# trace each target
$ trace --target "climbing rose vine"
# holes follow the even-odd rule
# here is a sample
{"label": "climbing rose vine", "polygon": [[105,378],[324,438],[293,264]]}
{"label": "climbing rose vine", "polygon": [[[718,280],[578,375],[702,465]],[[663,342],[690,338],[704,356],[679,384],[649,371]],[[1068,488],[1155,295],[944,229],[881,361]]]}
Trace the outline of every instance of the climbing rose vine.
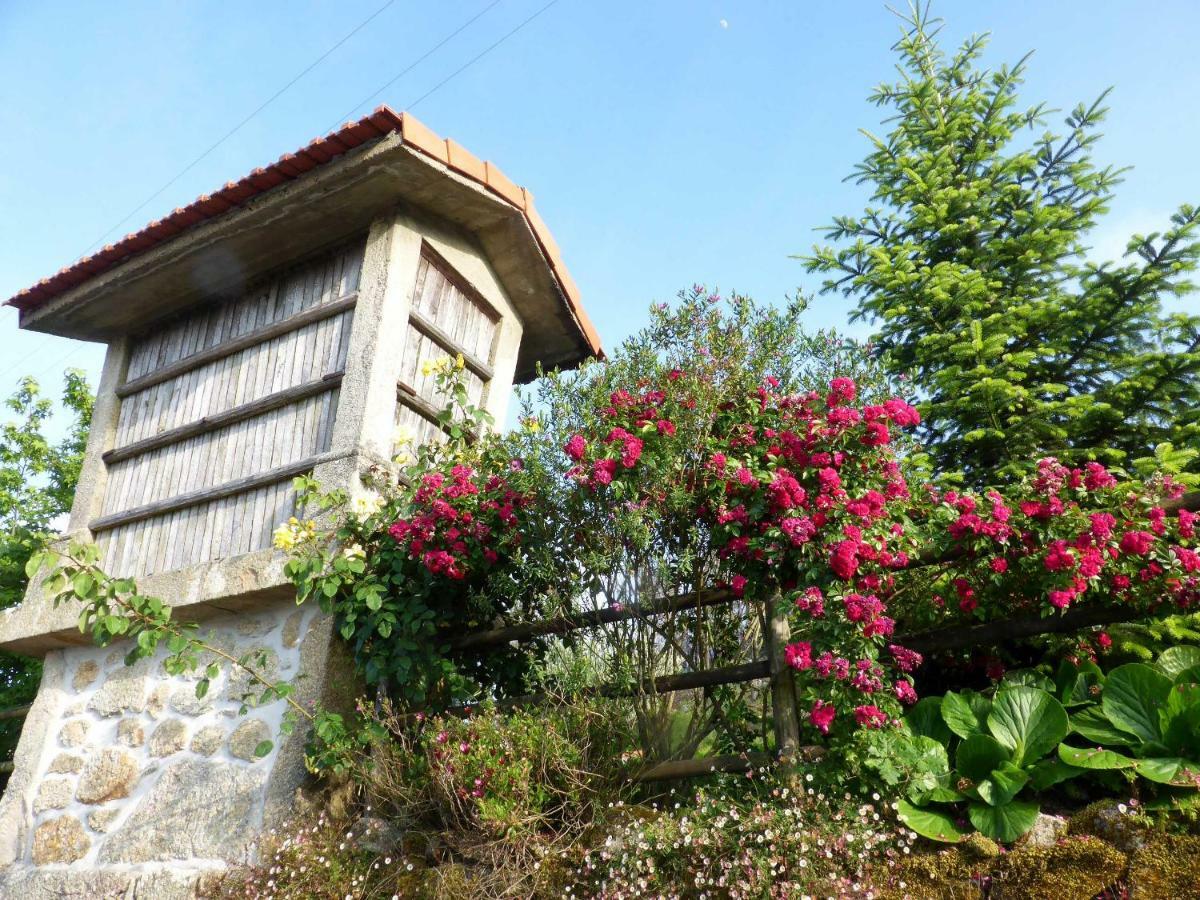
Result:
{"label": "climbing rose vine", "polygon": [[[908,487],[892,447],[894,431],[918,424],[919,414],[905,401],[893,398],[881,405],[856,406],[857,388],[850,378],[835,378],[826,393],[782,394],[773,378],[752,393],[723,403],[698,453],[695,482],[686,486],[695,496],[695,514],[708,524],[729,585],[737,596],[786,606],[798,639],[786,648],[787,663],[796,671],[809,725],[822,735],[858,728],[879,728],[895,721],[902,705],[917,698],[908,674],[920,658],[900,648],[887,651],[895,625],[884,598],[894,589],[895,575],[911,558],[913,546],[907,527]],[[581,490],[611,494],[613,501],[642,506],[656,500],[644,492],[638,468],[677,457],[675,417],[693,404],[693,379],[675,369],[659,384],[614,392],[602,414],[610,429],[602,435],[573,434],[563,449],[574,463],[568,474]]]}
{"label": "climbing rose vine", "polygon": [[[289,566],[296,580],[332,608],[369,681],[389,683],[417,703],[519,688],[523,664],[517,651],[480,660],[449,654],[447,638],[501,617],[540,614],[522,606],[528,598],[579,591],[580,564],[597,516],[626,516],[645,522],[663,515],[701,526],[718,571],[705,574],[743,600],[747,617],[764,604],[787,615],[792,635],[784,657],[795,674],[801,715],[812,738],[837,740],[859,730],[895,727],[904,708],[918,699],[912,675],[924,660],[896,635],[941,624],[1060,614],[1084,602],[1114,605],[1130,613],[1192,609],[1200,596],[1200,555],[1196,551],[1197,514],[1180,502],[1184,488],[1165,476],[1137,483],[1094,462],[1072,469],[1048,457],[1027,480],[1010,488],[973,493],[908,484],[901,434],[920,423],[918,412],[901,398],[863,404],[852,378],[834,377],[825,390],[789,394],[771,377],[755,388],[728,390],[707,370],[663,369],[617,387],[548,455],[536,428],[450,452],[424,450],[406,485],[379,507],[348,516],[335,538],[350,550],[303,554]],[[668,541],[653,546],[656,553],[671,553]]]}

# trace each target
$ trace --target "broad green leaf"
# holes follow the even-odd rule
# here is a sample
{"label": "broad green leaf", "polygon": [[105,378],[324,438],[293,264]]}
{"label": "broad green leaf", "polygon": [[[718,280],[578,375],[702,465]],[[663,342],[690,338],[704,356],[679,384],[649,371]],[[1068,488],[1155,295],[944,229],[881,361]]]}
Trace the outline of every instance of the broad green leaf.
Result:
{"label": "broad green leaf", "polygon": [[48,556],[45,551],[40,551],[32,554],[26,562],[25,567],[25,573],[28,579],[32,580],[37,574],[47,560]]}
{"label": "broad green leaf", "polygon": [[1005,673],[1000,684],[1001,689],[1012,687],[1024,686],[1037,688],[1051,693],[1055,692],[1055,683],[1045,675],[1033,669],[1017,669]]}
{"label": "broad green leaf", "polygon": [[268,740],[263,740],[254,748],[254,756],[258,758],[266,757],[272,750],[274,745],[272,741]]}
{"label": "broad green leaf", "polygon": [[941,811],[917,807],[904,800],[897,802],[897,814],[901,821],[914,832],[932,840],[948,843],[957,843],[966,837],[966,832],[961,829],[950,815]]}
{"label": "broad green leaf", "polygon": [[1200,647],[1185,645],[1171,646],[1163,651],[1155,662],[1155,666],[1165,673],[1173,680],[1183,671],[1200,665]]}
{"label": "broad green leaf", "polygon": [[1177,674],[1174,678],[1173,682],[1176,686],[1183,684],[1200,684],[1200,666],[1193,666]]}
{"label": "broad green leaf", "polygon": [[1029,769],[1031,786],[1036,791],[1043,791],[1057,784],[1082,774],[1082,770],[1057,759],[1046,759],[1039,762]]}
{"label": "broad green leaf", "polygon": [[79,599],[86,600],[90,599],[96,586],[96,582],[93,576],[87,571],[81,571],[76,574],[72,580],[72,589]]}
{"label": "broad green leaf", "polygon": [[1153,757],[1136,760],[1134,767],[1139,775],[1151,781],[1164,784],[1176,784],[1176,778],[1185,761],[1178,757]]}
{"label": "broad green leaf", "polygon": [[1164,744],[1172,754],[1184,754],[1193,752],[1200,747],[1200,686],[1189,683],[1177,684],[1172,687],[1167,703],[1161,714]]}
{"label": "broad green leaf", "polygon": [[998,691],[994,699],[992,709],[987,720],[989,729],[999,742],[1012,751],[1014,762],[1018,764],[1032,763],[1053,750],[1068,733],[1069,723],[1066,711],[1060,703],[1045,691],[1029,687],[1016,687]]}
{"label": "broad green leaf", "polygon": [[988,777],[991,772],[1011,759],[1011,752],[996,739],[987,734],[975,733],[964,739],[958,747],[955,760],[957,772],[976,782]]}
{"label": "broad green leaf", "polygon": [[1078,748],[1065,744],[1060,744],[1058,748],[1059,758],[1068,765],[1083,769],[1110,770],[1132,768],[1135,764],[1135,760],[1113,751],[1097,748]]}
{"label": "broad green leaf", "polygon": [[1128,733],[1118,729],[1110,723],[1102,708],[1097,705],[1077,712],[1071,712],[1069,718],[1071,729],[1088,740],[1101,745],[1130,747],[1136,742]]}
{"label": "broad green leaf", "polygon": [[1024,771],[1010,762],[1005,762],[998,768],[992,771],[989,776],[978,783],[977,790],[981,798],[991,806],[1002,806],[1010,802],[1029,781],[1029,775]]}
{"label": "broad green leaf", "polygon": [[961,693],[947,692],[943,697],[941,703],[941,711],[943,719],[951,730],[960,737],[964,738],[983,731],[983,725],[991,706],[990,701],[975,692],[965,691]]}
{"label": "broad green leaf", "polygon": [[1063,659],[1055,678],[1056,688],[1055,693],[1064,705],[1073,707],[1089,703],[1097,700],[1092,691],[1103,686],[1104,676],[1099,667],[1089,661],[1085,661],[1077,665],[1068,660]]}
{"label": "broad green leaf", "polygon": [[914,736],[921,736],[931,738],[944,745],[948,744],[952,736],[952,732],[942,717],[941,706],[941,700],[936,697],[927,697],[922,699],[909,710],[904,718]]}
{"label": "broad green leaf", "polygon": [[1159,670],[1143,664],[1131,663],[1119,667],[1111,672],[1106,680],[1102,701],[1102,707],[1106,717],[1114,726],[1137,737],[1147,744],[1161,741],[1160,710],[1167,700],[1171,687],[1171,680]]}
{"label": "broad green leaf", "polygon": [[1176,811],[1196,809],[1200,806],[1200,791],[1189,790],[1185,792],[1175,793],[1164,793],[1157,797],[1142,804],[1144,809],[1154,811]]}
{"label": "broad green leaf", "polygon": [[968,807],[968,818],[975,827],[986,836],[1005,843],[1014,841],[1032,828],[1039,812],[1039,804],[1027,801],[1013,801],[1002,806],[994,807],[979,803],[971,803]]}

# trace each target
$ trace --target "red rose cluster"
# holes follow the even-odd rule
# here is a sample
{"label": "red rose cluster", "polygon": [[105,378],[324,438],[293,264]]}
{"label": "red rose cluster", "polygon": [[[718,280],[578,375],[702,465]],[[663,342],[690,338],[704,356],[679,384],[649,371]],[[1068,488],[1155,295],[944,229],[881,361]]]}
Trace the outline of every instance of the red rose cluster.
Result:
{"label": "red rose cluster", "polygon": [[981,618],[1047,606],[1061,611],[1086,598],[1147,608],[1167,600],[1184,609],[1192,608],[1200,597],[1200,558],[1195,549],[1197,515],[1184,508],[1167,511],[1183,493],[1182,486],[1167,478],[1123,487],[1105,467],[1095,461],[1074,469],[1051,457],[1039,460],[1035,474],[1005,497],[993,490],[982,497],[950,491],[935,497],[945,530],[941,543],[944,553],[960,557],[953,583],[961,611]]}
{"label": "red rose cluster", "polygon": [[393,539],[405,548],[410,558],[420,561],[431,575],[462,580],[497,563],[505,552],[521,542],[521,512],[531,504],[531,498],[511,487],[504,477],[477,472],[472,466],[454,465],[448,474],[436,471],[423,475],[414,495],[410,514],[394,522],[388,530]]}
{"label": "red rose cluster", "polygon": [[[696,499],[695,516],[708,524],[734,594],[788,605],[798,640],[787,648],[787,661],[797,672],[812,726],[825,735],[841,721],[848,727],[878,728],[894,720],[901,703],[916,702],[915,691],[895,656],[882,653],[895,625],[883,601],[893,587],[895,572],[908,564],[913,543],[900,523],[911,496],[892,447],[895,430],[918,424],[919,413],[903,400],[893,398],[880,405],[856,406],[857,386],[850,378],[836,378],[825,393],[783,394],[772,379],[748,396],[724,404],[694,450],[700,455],[699,475],[688,482]],[[638,467],[652,460],[676,434],[675,422],[689,401],[687,379],[674,371],[662,385],[638,392],[615,391],[601,415],[611,429],[600,439],[574,434],[563,447],[573,464],[568,475],[590,492],[605,490],[616,480],[629,479],[631,489],[621,494],[629,503],[648,501],[633,489]],[[838,717],[842,705],[853,712]]]}

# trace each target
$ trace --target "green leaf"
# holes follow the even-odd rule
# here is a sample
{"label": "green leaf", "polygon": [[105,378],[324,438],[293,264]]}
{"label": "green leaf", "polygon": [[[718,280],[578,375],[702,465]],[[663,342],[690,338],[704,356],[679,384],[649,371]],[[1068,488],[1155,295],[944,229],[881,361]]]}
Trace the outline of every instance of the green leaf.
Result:
{"label": "green leaf", "polygon": [[916,833],[932,840],[947,843],[957,843],[966,837],[966,832],[959,828],[951,816],[941,811],[917,807],[904,800],[899,800],[897,804],[897,813],[900,820],[909,828]]}
{"label": "green leaf", "polygon": [[1078,748],[1065,744],[1060,744],[1058,748],[1059,758],[1068,765],[1082,769],[1111,770],[1132,768],[1135,764],[1135,760],[1113,751],[1097,748]]}
{"label": "green leaf", "polygon": [[1102,707],[1106,717],[1114,726],[1135,736],[1146,743],[1160,742],[1162,738],[1159,711],[1166,702],[1171,688],[1171,680],[1157,669],[1138,663],[1130,663],[1119,667],[1111,672],[1106,680],[1102,701]]}
{"label": "green leaf", "polygon": [[1180,672],[1174,677],[1173,684],[1176,686],[1190,684],[1200,684],[1200,666],[1194,666]]}
{"label": "green leaf", "polygon": [[1035,791],[1043,791],[1057,784],[1082,774],[1082,770],[1057,759],[1046,759],[1039,762],[1029,769],[1031,785]]}
{"label": "green leaf", "polygon": [[1187,645],[1176,645],[1168,648],[1161,653],[1154,665],[1174,681],[1179,674],[1194,667],[1200,667],[1200,647]]}
{"label": "green leaf", "polygon": [[1102,708],[1097,705],[1078,711],[1071,711],[1069,718],[1071,730],[1090,741],[1103,745],[1128,747],[1133,746],[1134,740],[1128,733],[1118,729],[1110,723]]}
{"label": "green leaf", "polygon": [[197,682],[195,690],[195,695],[197,699],[203,699],[207,694],[210,686],[210,682],[208,678],[202,678]]}
{"label": "green leaf", "polygon": [[1175,784],[1176,777],[1185,761],[1178,757],[1151,757],[1136,760],[1134,767],[1139,775],[1153,782],[1165,784]]}
{"label": "green leaf", "polygon": [[1000,685],[1001,689],[1020,686],[1034,687],[1049,692],[1055,692],[1055,683],[1045,675],[1033,669],[1017,669],[1005,673]]}
{"label": "green leaf", "polygon": [[987,719],[989,729],[999,742],[1011,750],[1015,764],[1032,763],[1054,749],[1069,732],[1068,715],[1062,705],[1046,691],[1029,687],[1015,687],[998,691],[993,702],[992,711]]}
{"label": "green leaf", "polygon": [[1055,692],[1062,703],[1067,706],[1073,707],[1094,702],[1093,689],[1102,687],[1104,680],[1103,672],[1093,663],[1086,661],[1076,665],[1065,658],[1060,665],[1056,678],[1056,688]]}
{"label": "green leaf", "polygon": [[273,742],[269,740],[263,740],[254,748],[254,756],[257,758],[262,758],[269,754],[273,748]]}
{"label": "green leaf", "polygon": [[942,699],[935,697],[927,697],[922,699],[909,710],[905,717],[906,722],[914,735],[931,738],[943,745],[948,744],[953,735],[942,716],[941,707]]}
{"label": "green leaf", "polygon": [[988,777],[992,771],[1011,759],[1011,753],[993,736],[981,733],[975,733],[964,739],[960,744],[957,751],[955,761],[957,772],[976,782]]}
{"label": "green leaf", "polygon": [[40,551],[32,554],[26,562],[25,567],[25,573],[27,578],[31,580],[36,577],[39,571],[47,560],[48,556],[45,551]]}
{"label": "green leaf", "polygon": [[1005,762],[998,768],[992,771],[989,776],[978,783],[977,788],[980,797],[991,806],[1002,806],[1010,802],[1030,780],[1030,776],[1024,771],[1010,762]]}
{"label": "green leaf", "polygon": [[87,571],[80,571],[72,578],[72,589],[79,599],[85,601],[91,598],[96,587],[96,582],[93,576]]}
{"label": "green leaf", "polygon": [[971,691],[965,691],[961,693],[947,692],[943,697],[941,703],[942,716],[948,727],[960,737],[967,738],[972,734],[982,732],[983,724],[992,705],[987,699]]}
{"label": "green leaf", "polygon": [[1039,804],[1028,801],[1013,801],[1007,804],[995,807],[979,803],[971,803],[968,807],[968,817],[972,824],[984,835],[998,841],[1009,843],[1022,836],[1032,828],[1039,812]]}

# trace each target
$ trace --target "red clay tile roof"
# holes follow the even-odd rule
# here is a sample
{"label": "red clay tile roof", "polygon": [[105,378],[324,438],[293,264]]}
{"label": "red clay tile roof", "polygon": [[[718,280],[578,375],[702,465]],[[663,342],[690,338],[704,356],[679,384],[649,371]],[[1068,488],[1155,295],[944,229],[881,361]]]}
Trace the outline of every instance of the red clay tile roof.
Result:
{"label": "red clay tile roof", "polygon": [[294,153],[284,155],[266,168],[257,168],[237,182],[230,182],[213,194],[204,196],[110,245],[15,294],[4,303],[23,311],[33,309],[100,273],[173,238],[194,225],[216,217],[277,186],[290,181],[352,149],[390,133],[399,133],[405,145],[434,159],[479,184],[522,212],[544,255],[592,353],[602,355],[600,339],[581,304],[578,290],[563,262],[556,243],[534,207],[532,194],[509,180],[493,163],[482,161],[451,139],[444,140],[408,113],[397,113],[383,104],[371,114],[313,141]]}

